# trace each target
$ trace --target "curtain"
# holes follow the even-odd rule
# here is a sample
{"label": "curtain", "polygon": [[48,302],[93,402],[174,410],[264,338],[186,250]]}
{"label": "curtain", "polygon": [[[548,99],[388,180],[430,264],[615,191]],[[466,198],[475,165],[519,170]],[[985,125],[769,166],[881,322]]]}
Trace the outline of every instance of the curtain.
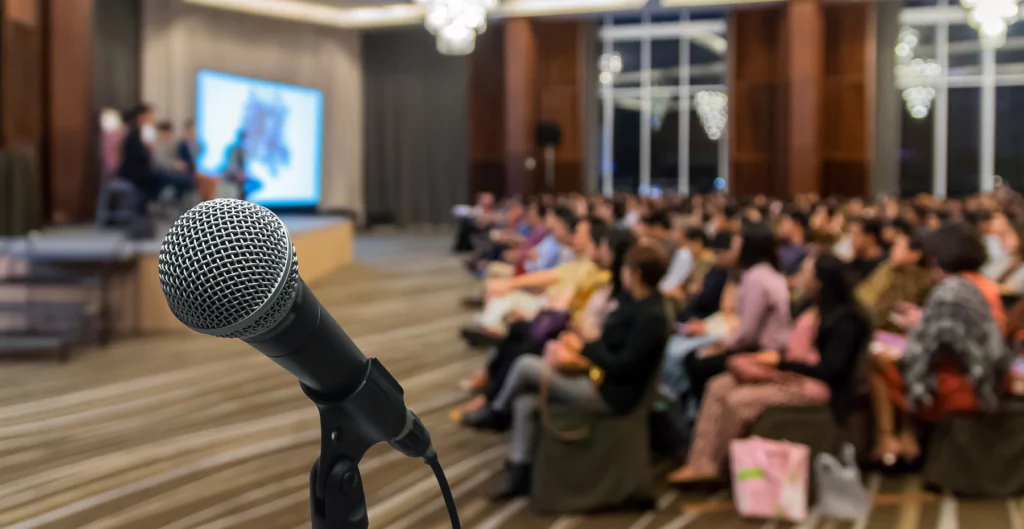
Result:
{"label": "curtain", "polygon": [[467,62],[465,57],[445,57],[436,51],[434,38],[421,27],[364,34],[362,43],[365,103],[365,162],[366,174],[365,201],[369,217],[393,219],[399,225],[449,222],[451,206],[466,201],[468,192],[467,109]]}
{"label": "curtain", "polygon": [[158,118],[169,119],[179,126],[194,114],[196,76],[199,70],[206,69],[259,79],[314,88],[322,92],[324,101],[320,210],[348,210],[363,218],[363,87],[358,32],[251,15],[187,4],[180,0],[145,0],[143,4],[142,92],[144,100],[154,105]]}
{"label": "curtain", "polygon": [[140,102],[140,6],[136,0],[102,0],[94,4],[94,37],[95,41],[93,69],[94,101],[95,110],[110,108],[121,110],[129,109]]}

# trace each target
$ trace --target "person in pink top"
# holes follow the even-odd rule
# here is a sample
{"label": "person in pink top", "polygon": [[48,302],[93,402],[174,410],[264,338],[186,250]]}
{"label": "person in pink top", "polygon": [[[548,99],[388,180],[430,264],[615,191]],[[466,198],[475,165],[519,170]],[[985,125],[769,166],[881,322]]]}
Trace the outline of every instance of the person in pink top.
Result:
{"label": "person in pink top", "polygon": [[686,464],[668,475],[670,483],[677,485],[717,479],[726,460],[730,441],[739,437],[752,420],[769,407],[829,404],[838,423],[844,421],[851,407],[854,395],[856,367],[871,335],[869,319],[854,297],[850,269],[835,256],[827,254],[819,258],[807,257],[801,271],[808,279],[808,291],[815,294],[816,308],[803,312],[783,348],[733,356],[728,361],[728,371],[713,378],[708,385],[694,431],[694,438]]}

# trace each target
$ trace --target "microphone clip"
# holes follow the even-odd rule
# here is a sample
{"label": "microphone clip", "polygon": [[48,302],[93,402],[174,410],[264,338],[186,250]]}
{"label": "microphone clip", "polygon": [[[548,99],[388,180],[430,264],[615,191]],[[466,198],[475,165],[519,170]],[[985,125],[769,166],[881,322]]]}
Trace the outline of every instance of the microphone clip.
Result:
{"label": "microphone clip", "polygon": [[309,399],[315,403],[319,411],[321,426],[321,452],[309,475],[312,529],[366,529],[369,524],[362,481],[357,464],[370,447],[381,442],[391,442],[405,437],[410,431],[410,417],[415,417],[406,409],[402,387],[376,359],[368,359],[362,383],[355,392],[339,399],[319,393],[302,384],[302,389]]}

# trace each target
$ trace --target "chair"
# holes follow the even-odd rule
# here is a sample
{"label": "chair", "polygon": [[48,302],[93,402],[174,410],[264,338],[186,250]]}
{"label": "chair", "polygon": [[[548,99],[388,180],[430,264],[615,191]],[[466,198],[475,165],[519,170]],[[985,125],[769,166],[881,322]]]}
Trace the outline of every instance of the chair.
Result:
{"label": "chair", "polygon": [[657,394],[657,377],[645,397],[630,414],[621,416],[588,413],[578,409],[554,404],[548,410],[551,423],[559,430],[587,432],[581,439],[567,441],[542,427],[535,456],[531,496],[531,505],[536,511],[544,513],[580,513],[622,507],[647,508],[653,505],[655,488],[648,416]]}
{"label": "chair", "polygon": [[118,224],[129,225],[138,215],[138,202],[141,198],[134,185],[125,179],[115,176],[109,176],[102,179],[97,201],[95,223],[97,227],[104,227],[111,224]]}
{"label": "chair", "polygon": [[843,441],[844,434],[836,424],[831,411],[827,405],[815,406],[791,406],[770,408],[761,413],[750,426],[750,435],[808,445],[814,454],[824,452],[835,453]]}
{"label": "chair", "polygon": [[1006,497],[1024,494],[1024,467],[1020,464],[1024,457],[1024,402],[1011,401],[1005,402],[1000,410],[991,414],[980,413],[957,415],[945,419],[936,425],[928,445],[923,475],[925,482],[931,486],[963,495],[986,497]]}

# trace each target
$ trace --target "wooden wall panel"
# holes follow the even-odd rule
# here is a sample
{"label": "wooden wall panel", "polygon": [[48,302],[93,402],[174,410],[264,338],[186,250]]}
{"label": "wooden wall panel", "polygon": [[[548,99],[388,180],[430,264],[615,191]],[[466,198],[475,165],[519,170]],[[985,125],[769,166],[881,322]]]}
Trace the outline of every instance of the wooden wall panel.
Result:
{"label": "wooden wall panel", "polygon": [[785,157],[780,155],[783,151],[786,130],[784,66],[786,61],[782,46],[783,28],[782,9],[776,6],[733,10],[729,19],[729,62],[730,110],[729,114],[730,190],[733,194],[743,196],[761,193],[777,195],[786,193],[782,183],[782,175],[785,169]]}
{"label": "wooden wall panel", "polygon": [[533,171],[527,168],[526,161],[535,154],[535,128],[539,112],[537,83],[538,77],[538,40],[534,25],[529,18],[509,19],[505,25],[504,45],[505,61],[504,77],[505,91],[505,150],[506,192],[510,194],[525,195],[533,192]]}
{"label": "wooden wall panel", "polygon": [[[535,20],[539,57],[538,74],[539,110],[538,121],[557,123],[561,129],[561,143],[555,152],[556,163],[554,189],[550,190],[560,193],[578,191],[582,188],[583,146],[583,120],[580,103],[584,86],[582,62],[583,49],[580,33],[584,28],[584,22],[576,21],[544,22]],[[532,190],[548,190],[543,169],[541,154],[538,152],[538,168],[533,175]]]}
{"label": "wooden wall panel", "polygon": [[871,117],[874,112],[874,79],[875,57],[874,6],[870,4],[846,3],[826,5],[825,10],[826,41],[825,45],[826,61],[822,145],[822,192],[827,195],[860,196],[867,194],[870,181],[871,155]]}
{"label": "wooden wall panel", "polygon": [[98,186],[93,101],[93,0],[58,1],[51,1],[47,14],[49,26],[47,33],[48,75],[47,150],[50,210],[52,220],[57,223],[84,222],[92,218]]}
{"label": "wooden wall panel", "polygon": [[822,160],[821,139],[824,86],[824,63],[825,33],[823,9],[820,0],[788,0],[785,5],[788,107],[788,127],[786,188],[788,196],[799,193],[820,192]]}
{"label": "wooden wall panel", "polygon": [[494,24],[478,38],[476,50],[468,58],[468,105],[470,166],[469,183],[470,196],[486,191],[501,195],[505,194],[505,77],[504,30],[502,25]]}
{"label": "wooden wall panel", "polygon": [[20,145],[31,147],[38,154],[42,152],[45,123],[44,118],[45,113],[44,26],[42,1],[37,0],[4,0],[2,5],[3,15],[0,25],[0,122],[0,142],[3,146]]}

